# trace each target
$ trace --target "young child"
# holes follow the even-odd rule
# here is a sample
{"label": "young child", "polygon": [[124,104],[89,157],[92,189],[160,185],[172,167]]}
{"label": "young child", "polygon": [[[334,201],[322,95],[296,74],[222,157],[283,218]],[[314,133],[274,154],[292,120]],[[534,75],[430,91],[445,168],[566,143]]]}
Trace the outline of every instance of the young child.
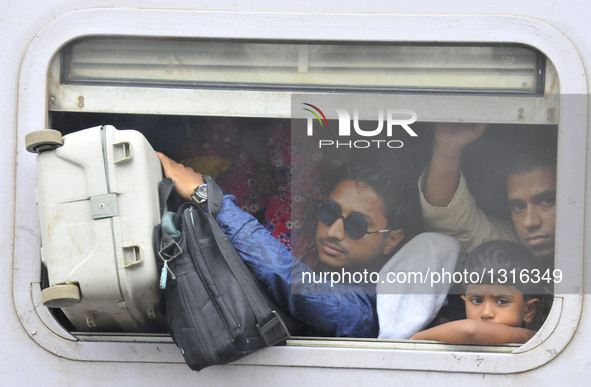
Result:
{"label": "young child", "polygon": [[[535,266],[535,260],[528,250],[519,244],[507,241],[494,241],[483,244],[475,249],[468,257],[466,265],[466,273],[487,273],[481,283],[475,284],[468,283],[462,296],[465,303],[466,319],[449,322],[417,333],[410,340],[434,340],[454,344],[468,344],[491,345],[510,343],[525,343],[536,333],[532,330],[526,329],[524,325],[530,323],[541,303],[538,296],[528,295],[531,284],[520,282],[520,273],[524,269],[530,273]],[[491,280],[490,269],[496,277]],[[501,269],[507,270],[503,277]],[[515,268],[515,276],[510,272]]]}

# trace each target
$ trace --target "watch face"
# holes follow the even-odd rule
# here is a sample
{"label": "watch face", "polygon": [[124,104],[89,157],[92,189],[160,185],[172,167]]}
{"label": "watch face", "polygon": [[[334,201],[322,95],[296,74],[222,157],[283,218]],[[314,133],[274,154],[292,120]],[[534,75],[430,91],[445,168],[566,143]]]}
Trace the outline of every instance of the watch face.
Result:
{"label": "watch face", "polygon": [[207,184],[203,184],[199,186],[198,186],[195,191],[196,195],[204,199],[207,199]]}
{"label": "watch face", "polygon": [[196,187],[191,196],[192,200],[197,204],[201,204],[207,201],[207,184],[203,184]]}

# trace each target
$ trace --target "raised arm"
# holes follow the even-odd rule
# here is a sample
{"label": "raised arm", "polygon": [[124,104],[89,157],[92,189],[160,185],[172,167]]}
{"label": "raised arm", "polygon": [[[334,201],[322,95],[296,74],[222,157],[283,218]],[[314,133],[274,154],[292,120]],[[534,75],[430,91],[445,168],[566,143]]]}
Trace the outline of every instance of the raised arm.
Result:
{"label": "raised arm", "polygon": [[450,322],[419,332],[412,336],[410,340],[433,340],[453,344],[497,345],[511,343],[525,343],[535,335],[534,331],[525,328],[515,327],[489,322],[483,322],[476,320],[465,319]]}
{"label": "raised arm", "polygon": [[484,132],[486,128],[486,124],[465,124],[443,123],[437,125],[435,131],[435,141],[431,161],[426,176],[424,190],[425,199],[430,205],[438,207],[447,207],[453,198],[458,186],[460,177],[460,166],[462,150],[469,144],[481,136]]}

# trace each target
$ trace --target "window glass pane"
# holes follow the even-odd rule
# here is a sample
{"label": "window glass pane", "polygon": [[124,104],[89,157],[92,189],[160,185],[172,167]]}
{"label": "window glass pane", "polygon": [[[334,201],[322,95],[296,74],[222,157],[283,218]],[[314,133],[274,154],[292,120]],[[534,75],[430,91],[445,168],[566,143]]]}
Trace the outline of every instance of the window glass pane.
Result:
{"label": "window glass pane", "polygon": [[144,85],[179,85],[187,87],[233,87],[237,84],[244,88],[286,88],[296,90],[318,89],[359,90],[389,90],[507,92],[520,92],[533,93],[542,90],[542,56],[535,50],[519,46],[486,45],[482,46],[444,45],[414,45],[362,43],[279,42],[167,39],[134,39],[92,38],[74,42],[64,51],[62,77],[64,83],[86,83]]}

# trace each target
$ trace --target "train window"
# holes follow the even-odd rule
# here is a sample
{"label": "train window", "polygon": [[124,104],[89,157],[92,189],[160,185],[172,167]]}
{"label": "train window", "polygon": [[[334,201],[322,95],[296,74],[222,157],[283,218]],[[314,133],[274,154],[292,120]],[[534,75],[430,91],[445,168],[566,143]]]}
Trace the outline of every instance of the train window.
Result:
{"label": "train window", "polygon": [[[523,144],[533,138],[548,137],[551,148],[556,149],[556,115],[548,113],[558,102],[544,91],[556,81],[544,75],[553,71],[539,51],[519,45],[450,45],[300,42],[272,42],[175,39],[86,38],[69,43],[55,60],[59,75],[51,85],[51,124],[65,133],[99,124],[112,124],[140,129],[155,148],[203,173],[215,176],[224,190],[235,195],[242,208],[258,217],[282,243],[309,266],[322,271],[321,247],[314,245],[310,230],[316,230],[316,220],[307,220],[311,199],[318,200],[330,193],[309,188],[322,186],[337,166],[361,161],[375,169],[380,165],[394,165],[411,181],[417,181],[429,158],[439,111],[426,102],[427,94],[446,101],[446,110],[461,112],[463,104],[477,95],[489,103],[476,100],[475,105],[492,110],[494,116],[478,117],[474,111],[468,121],[491,121],[486,135],[465,151],[463,170],[478,204],[489,214],[510,223],[510,218],[505,201],[505,160],[512,160],[510,152],[521,152],[520,147],[506,144]],[[291,121],[276,113],[282,109],[271,104],[267,117],[221,116],[187,107],[184,114],[168,115],[138,114],[130,111],[124,100],[119,101],[117,111],[105,113],[104,98],[90,102],[84,90],[104,90],[108,88],[142,90],[147,88],[171,92],[170,98],[159,106],[161,113],[179,100],[173,93],[179,89],[198,91],[203,98],[218,89],[227,92],[255,91],[260,96],[270,92],[291,96]],[[511,101],[513,121],[520,121],[521,130],[497,117],[507,107],[496,103],[501,95],[522,96]],[[407,239],[424,229],[416,222],[406,228]],[[365,130],[374,111],[379,113],[377,129]],[[527,109],[518,104],[531,100],[545,105]],[[416,104],[401,100],[414,92]],[[355,136],[342,131],[351,131],[349,120],[353,120]],[[264,193],[256,190],[263,184],[269,184]],[[417,210],[413,218],[422,217]],[[534,114],[542,109],[545,115]],[[382,117],[384,111],[392,116]]]}
{"label": "train window", "polygon": [[[328,196],[321,183],[342,164],[363,159],[401,171],[415,187],[430,160],[438,124],[482,123],[488,126],[484,135],[464,150],[461,169],[478,206],[489,215],[511,224],[511,215],[506,204],[506,175],[503,167],[517,145],[533,137],[544,137],[555,152],[558,148],[557,231],[555,268],[574,285],[556,284],[554,305],[544,312],[537,336],[524,345],[462,346],[396,339],[348,339],[325,337],[293,337],[286,348],[271,348],[269,354],[310,349],[312,357],[299,357],[296,364],[306,366],[327,350],[349,348],[339,360],[352,367],[393,368],[390,356],[398,356],[406,369],[423,369],[418,364],[436,363],[434,370],[450,369],[463,371],[485,357],[489,372],[498,372],[499,361],[508,366],[512,357],[548,345],[560,347],[552,333],[565,313],[578,314],[575,298],[579,262],[567,268],[565,256],[579,245],[565,243],[565,232],[559,228],[573,217],[579,192],[573,193],[563,184],[575,178],[562,165],[577,155],[564,153],[564,144],[575,145],[580,139],[570,131],[565,136],[562,125],[579,124],[579,114],[568,114],[575,104],[557,93],[576,81],[560,77],[552,57],[524,38],[506,44],[482,38],[471,42],[457,36],[433,44],[433,38],[402,42],[368,36],[361,38],[333,39],[325,35],[310,41],[287,36],[271,40],[271,35],[258,38],[216,37],[204,33],[190,37],[135,37],[143,34],[122,32],[110,37],[84,33],[67,41],[51,59],[42,94],[47,96],[46,123],[64,134],[103,124],[140,130],[156,150],[216,176],[225,191],[236,194],[240,207],[256,216],[289,249],[301,259],[312,242],[297,230],[310,220],[308,211],[300,218],[284,216],[301,211],[301,203],[316,202]],[[36,278],[27,278],[35,310],[44,325],[68,342],[80,343],[84,353],[70,345],[60,346],[65,356],[85,360],[125,361],[103,348],[92,354],[88,345],[100,342],[140,343],[123,354],[135,352],[142,346],[157,345],[142,361],[180,361],[169,336],[156,331],[140,334],[75,329],[58,309],[46,310],[40,303],[40,291],[48,282],[41,269]],[[374,230],[365,218],[343,214],[331,206],[332,221],[342,217],[344,229],[354,240]],[[262,355],[242,362],[282,365],[286,357]],[[275,179],[266,191],[257,189],[257,179]],[[461,353],[462,361],[440,357],[441,353]],[[366,357],[362,366],[353,364],[361,350]],[[338,367],[336,357],[322,365]],[[303,184],[296,176],[318,179]],[[38,258],[40,254],[31,248],[26,252]],[[521,366],[511,365],[512,372],[519,372]],[[506,355],[501,360],[487,354]],[[320,222],[331,223],[317,213]],[[527,367],[539,366],[532,360]],[[24,286],[16,279],[14,287]],[[262,177],[260,171],[273,173]]]}

